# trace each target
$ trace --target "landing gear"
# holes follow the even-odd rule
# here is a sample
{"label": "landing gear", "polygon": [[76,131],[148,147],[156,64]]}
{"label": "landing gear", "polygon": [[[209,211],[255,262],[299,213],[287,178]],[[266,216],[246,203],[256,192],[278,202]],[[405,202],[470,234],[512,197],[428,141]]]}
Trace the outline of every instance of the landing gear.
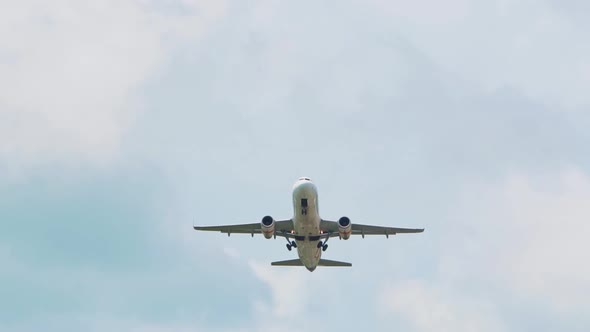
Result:
{"label": "landing gear", "polygon": [[287,237],[287,241],[288,243],[286,245],[287,248],[290,252],[292,249],[293,248],[297,248],[297,243],[294,241],[290,241]]}
{"label": "landing gear", "polygon": [[325,241],[319,241],[317,245],[317,248],[321,248],[323,250],[321,251],[326,251],[328,247],[328,244],[327,244],[329,237],[327,237]]}
{"label": "landing gear", "polygon": [[326,251],[328,247],[328,245],[324,242],[320,241],[319,243],[318,241],[317,248],[321,248],[323,250],[321,251]]}

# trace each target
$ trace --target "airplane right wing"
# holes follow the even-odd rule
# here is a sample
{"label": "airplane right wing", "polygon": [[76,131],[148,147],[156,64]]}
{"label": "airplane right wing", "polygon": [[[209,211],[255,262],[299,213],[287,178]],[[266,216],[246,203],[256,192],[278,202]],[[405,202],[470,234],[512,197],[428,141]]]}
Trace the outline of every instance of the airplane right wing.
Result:
{"label": "airplane right wing", "polygon": [[[424,231],[424,229],[403,228],[395,227],[390,227],[358,224],[352,223],[352,235],[362,235],[363,237],[366,235],[386,235],[384,236],[394,235],[398,233],[420,233]],[[321,220],[320,229],[325,233],[329,233],[330,237],[334,237],[338,236],[338,222],[336,221]]]}

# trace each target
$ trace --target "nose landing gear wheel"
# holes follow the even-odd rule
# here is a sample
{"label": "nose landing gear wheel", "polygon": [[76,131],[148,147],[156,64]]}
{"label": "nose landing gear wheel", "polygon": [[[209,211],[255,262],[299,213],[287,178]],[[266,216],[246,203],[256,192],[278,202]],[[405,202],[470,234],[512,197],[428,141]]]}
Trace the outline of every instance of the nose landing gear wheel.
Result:
{"label": "nose landing gear wheel", "polygon": [[326,245],[325,243],[322,247],[322,251],[326,251],[328,247],[327,243]]}
{"label": "nose landing gear wheel", "polygon": [[290,244],[286,244],[287,249],[290,251],[292,250],[292,245]]}
{"label": "nose landing gear wheel", "polygon": [[324,243],[320,241],[319,243],[318,241],[317,248],[322,248],[323,244]]}
{"label": "nose landing gear wheel", "polygon": [[292,240],[291,245],[293,248],[297,248],[297,245],[295,241],[293,241]]}

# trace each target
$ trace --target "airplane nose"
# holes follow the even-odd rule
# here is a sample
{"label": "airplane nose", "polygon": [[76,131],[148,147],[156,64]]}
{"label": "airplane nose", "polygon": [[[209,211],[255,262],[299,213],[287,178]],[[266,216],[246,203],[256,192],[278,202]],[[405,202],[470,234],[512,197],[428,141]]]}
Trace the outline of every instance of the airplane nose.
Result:
{"label": "airplane nose", "polygon": [[296,182],[293,189],[299,191],[315,191],[315,186],[312,182],[308,181],[300,181]]}
{"label": "airplane nose", "polygon": [[312,272],[316,269],[315,265],[314,267],[305,267],[311,272]]}

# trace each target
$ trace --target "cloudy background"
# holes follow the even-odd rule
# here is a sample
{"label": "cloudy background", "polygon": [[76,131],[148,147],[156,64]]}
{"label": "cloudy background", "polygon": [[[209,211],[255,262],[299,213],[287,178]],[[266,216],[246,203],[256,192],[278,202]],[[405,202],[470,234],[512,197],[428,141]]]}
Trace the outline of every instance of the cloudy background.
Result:
{"label": "cloudy background", "polygon": [[[0,30],[0,331],[287,331],[305,329],[399,331],[588,331],[590,324],[590,90],[590,7],[585,1],[433,1],[243,1],[155,0],[117,1],[1,1]],[[276,218],[291,217],[290,185],[301,175],[312,176],[319,188],[322,216],[332,220],[344,215],[359,223],[427,228],[425,234],[333,241],[323,257],[353,262],[352,269],[325,269],[269,268],[270,261],[294,258],[281,240],[193,232],[191,225],[255,222],[268,213]]]}

